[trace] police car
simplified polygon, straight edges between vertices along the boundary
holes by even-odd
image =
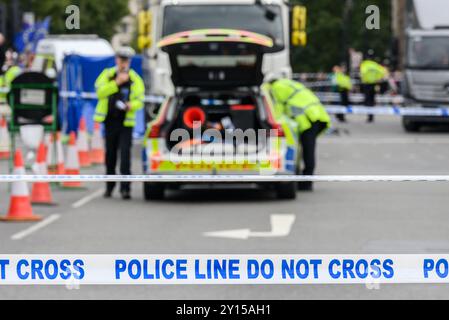
[[[266,174],[282,175],[295,174],[299,169],[297,135],[294,123],[275,110],[275,106],[266,87],[263,83],[262,64],[263,54],[274,44],[269,37],[246,31],[234,30],[212,29],[187,31],[162,38],[158,45],[169,56],[172,72],[172,80],[176,89],[174,95],[166,98],[160,109],[157,117],[147,125],[142,155],[144,173],[150,175],[223,175],[261,175]],[[163,199],[167,188],[179,188],[180,183],[155,183],[145,182],[144,187],[144,197],[148,200]],[[272,188],[280,199],[292,199],[296,197],[296,183],[291,182],[260,184],[260,187]]]

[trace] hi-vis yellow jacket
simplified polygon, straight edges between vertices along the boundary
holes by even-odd
[[[6,71],[4,75],[0,76],[0,88],[9,90],[12,82],[22,71],[20,67],[16,66],[12,66]],[[7,93],[3,92],[1,93],[0,94],[0,101],[2,102],[6,102]]]
[[[302,84],[298,82],[287,79],[282,79],[274,82],[271,86],[271,91],[276,103],[281,105],[286,115],[292,118],[297,122],[299,131],[301,133],[311,128],[312,123],[320,121],[326,124],[330,128],[331,121],[330,117],[317,96],[309,89]]]
[[[109,101],[109,97],[119,91],[119,88],[114,80],[117,68],[113,67],[104,70],[97,79],[95,85],[98,98],[98,104],[97,104],[94,116],[94,121],[99,122],[104,122],[108,113]],[[125,119],[123,125],[126,127],[134,127],[136,123],[136,112],[144,107],[144,97],[145,89],[143,81],[139,75],[135,71],[131,69],[129,73],[131,83],[130,94],[130,110],[126,112]]]
[[[338,87],[338,88],[346,90],[352,90],[352,82],[350,76],[347,75],[342,72],[335,72],[334,75],[334,79],[335,83]]]
[[[361,80],[363,84],[375,84],[379,82],[383,79],[388,76],[388,70],[383,66],[374,61],[370,60],[363,60],[360,66],[360,72]]]

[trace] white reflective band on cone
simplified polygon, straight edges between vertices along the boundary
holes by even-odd
[[[64,153],[64,149],[60,138],[59,135],[56,141],[56,150],[57,160],[57,164],[64,164],[64,160],[65,158]]]
[[[199,183],[206,182],[210,183],[231,182],[245,182],[249,183],[266,182],[299,182],[303,181],[322,182],[449,182],[449,175],[321,175],[313,176],[291,175],[19,175],[0,175],[0,182],[13,182],[17,181],[28,182],[70,182],[74,181],[97,182],[121,182],[125,181],[134,182],[186,182]]]
[[[78,136],[76,142],[78,150],[79,151],[87,151],[89,150],[88,139],[87,131],[81,130],[78,132]]]
[[[91,141],[91,149],[94,150],[103,149],[103,145],[104,145],[100,130],[94,130]]]
[[[67,149],[67,162],[65,165],[67,170],[68,169],[77,169],[77,171],[80,167],[79,160],[78,150],[76,146],[71,146],[69,145]]]
[[[7,127],[6,126],[4,127],[0,127],[0,152],[9,152],[10,150],[10,137],[9,132]]]
[[[26,181],[25,181],[18,179],[12,181],[11,196],[29,196],[29,190]],[[15,168],[14,170],[14,174],[18,177],[24,177],[26,173],[24,167],[19,167],[21,168]]]
[[[45,163],[34,163],[32,166],[32,171],[37,175],[48,175],[47,164]]]
[[[47,160],[46,162],[48,166],[56,165],[57,164],[57,160],[55,156],[55,150],[53,141],[52,141],[47,144],[46,143],[47,149]]]

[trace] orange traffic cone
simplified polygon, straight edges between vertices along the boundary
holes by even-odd
[[[34,204],[54,205],[51,192],[50,185],[48,182],[36,182],[32,184],[31,201]],[[33,172],[38,175],[47,175],[48,173],[46,163],[46,156],[47,158],[45,144],[41,143],[38,149],[37,157],[36,162],[33,167]]]
[[[65,175],[80,175],[80,168],[79,155],[77,147],[75,133],[71,132],[70,134],[68,150],[67,151],[67,161],[65,167]],[[66,188],[81,188],[81,182],[77,181],[72,182],[62,182],[62,186]]]
[[[54,174],[62,175],[65,173],[64,156],[64,149],[62,143],[61,137],[61,133],[57,131],[56,136],[56,155],[57,159],[56,164],[56,173]]]
[[[0,221],[37,221],[42,219],[40,216],[34,215],[32,209],[29,196],[29,192],[28,187],[26,182],[22,182],[13,182],[12,185],[11,197],[9,210],[7,216],[3,217],[0,217]],[[14,175],[25,175],[25,171],[23,157],[21,151],[17,150],[14,157]]]
[[[100,125],[99,123],[95,122],[94,126],[94,130],[92,138],[91,149],[90,154],[91,158],[91,162],[95,164],[104,164],[105,159],[104,142],[101,134]]]
[[[88,136],[86,128],[86,123],[84,118],[81,118],[79,126],[78,136],[77,139],[77,143],[79,158],[79,162],[81,167],[87,167],[91,166],[91,162],[89,153],[89,149]]]
[[[48,144],[47,161],[48,173],[55,175],[62,175],[65,173],[64,164],[64,153],[62,144],[61,140],[60,131],[51,136],[50,144]]]
[[[8,131],[6,119],[5,119],[3,115],[0,121],[0,159],[9,159],[10,155],[10,136]]]
[[[55,145],[55,141],[53,133],[48,135],[46,135],[44,140],[45,142],[44,146],[45,150],[47,167],[47,172],[50,174],[55,174],[56,170],[56,162]]]

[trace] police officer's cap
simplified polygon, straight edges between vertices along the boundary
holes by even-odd
[[[123,59],[130,59],[136,55],[134,54],[136,54],[134,49],[130,47],[120,47],[116,52],[116,56]]]

